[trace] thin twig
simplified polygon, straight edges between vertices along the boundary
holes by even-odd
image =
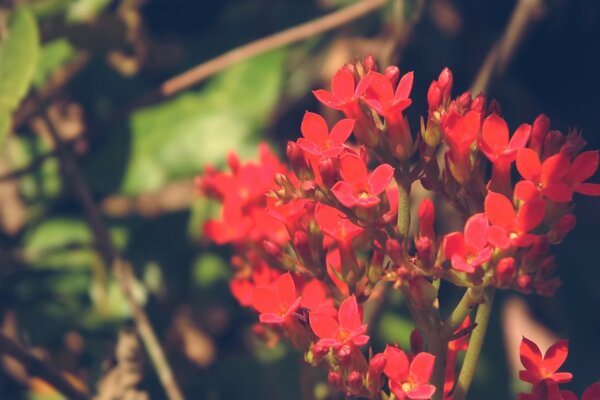
[[[38,377],[52,385],[56,389],[70,399],[79,400],[86,400],[92,398],[89,394],[74,385],[65,378],[61,373],[57,372],[56,368],[47,364],[42,360],[32,354],[15,341],[0,333],[0,352],[1,352],[17,360],[27,371],[29,375]]]
[[[388,0],[364,0],[362,1],[303,24],[285,30],[234,49],[201,64],[183,73],[168,80],[161,85],[160,90],[162,96],[170,96],[194,85],[233,64],[276,48],[294,43],[299,41],[333,29],[370,13],[380,8],[386,4]]]
[[[527,28],[531,27],[530,22],[540,19],[543,14],[543,4],[542,0],[519,0],[519,1],[513,12],[508,25],[499,41],[492,46],[487,55],[472,85],[471,91],[473,95],[485,92],[493,76],[499,74],[503,73],[519,44],[525,35]]]
[[[93,232],[101,256],[106,265],[111,265],[119,285],[124,294],[141,338],[148,351],[151,360],[167,395],[170,400],[182,400],[183,396],[175,380],[174,376],[155,333],[143,308],[138,304],[133,291],[137,280],[130,264],[122,259],[112,242],[109,231],[102,219],[101,213],[94,201],[80,169],[70,149],[66,146],[48,115],[44,113],[43,118],[54,141],[55,141],[62,172],[71,183],[71,187],[82,206],[88,223]]]

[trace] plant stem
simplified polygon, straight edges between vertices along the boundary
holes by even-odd
[[[436,391],[431,400],[442,400],[443,396],[445,376],[445,372],[447,360],[448,344],[448,340],[437,336],[430,345],[429,351],[435,355],[435,361],[434,368],[431,379],[431,383],[436,387]]]
[[[451,336],[464,320],[473,307],[479,300],[479,296],[475,295],[473,288],[468,288],[459,302],[448,318],[444,323],[442,327],[441,337],[447,339]]]
[[[486,287],[483,293],[483,303],[479,305],[477,311],[475,319],[476,326],[472,332],[469,344],[461,370],[458,378],[453,396],[453,400],[464,400],[468,391],[474,376],[475,371],[483,344],[492,309],[493,300],[495,292],[495,288],[491,287]]]
[[[405,239],[408,234],[410,226],[410,186],[405,185],[401,180],[397,180],[398,188],[398,205],[397,222],[397,226],[398,232],[402,239]]]

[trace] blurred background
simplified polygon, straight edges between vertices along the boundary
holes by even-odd
[[[324,112],[310,91],[328,85],[331,77],[340,65],[369,53],[406,71],[415,70],[413,104],[407,113],[414,126],[425,111],[428,85],[446,65],[455,73],[454,94],[470,89],[491,48],[503,35],[515,9],[528,10],[523,24],[505,68],[493,72],[486,94],[498,100],[511,131],[523,122],[531,123],[540,112],[549,115],[556,130],[581,129],[590,149],[600,147],[600,3],[595,0],[497,1],[466,0],[390,1],[359,18],[226,67],[204,81],[185,80],[181,92],[169,93],[162,84],[195,66],[236,47],[356,4],[346,0],[1,0],[0,9],[0,115],[0,320],[2,332],[70,374],[70,378],[103,395],[110,370],[126,359],[132,362],[134,387],[154,399],[166,398],[155,372],[139,344],[123,328],[132,327],[131,312],[111,272],[100,255],[77,190],[61,169],[58,156],[64,150],[74,156],[116,247],[132,265],[140,281],[131,291],[146,309],[187,399],[322,399],[330,397],[321,371],[302,365],[301,356],[282,343],[268,346],[251,333],[256,314],[239,306],[229,293],[229,249],[211,246],[202,236],[201,223],[219,210],[195,192],[194,179],[207,164],[222,168],[229,150],[236,150],[244,160],[255,157],[258,143],[265,140],[281,155],[288,139],[297,137],[304,111]],[[597,199],[581,196],[576,202],[577,227],[555,251],[563,284],[555,298],[522,297],[532,318],[560,337],[569,338],[570,353],[564,369],[575,374],[573,382],[564,387],[578,392],[600,378],[600,257],[600,207]],[[516,293],[500,293],[471,398],[514,399],[514,389],[502,332],[528,314],[510,311]],[[0,361],[0,399],[53,399],[61,396],[5,356]],[[396,292],[372,331],[377,351],[392,340],[406,347],[412,326]],[[123,357],[119,345],[134,353]],[[56,136],[64,147],[57,149]]]

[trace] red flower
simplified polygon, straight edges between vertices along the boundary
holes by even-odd
[[[549,379],[545,379],[535,384],[532,388],[531,393],[527,394],[523,393],[519,393],[516,400],[578,400],[577,396],[573,392],[560,390],[557,383]]]
[[[330,133],[325,119],[319,115],[311,112],[306,112],[303,119],[301,127],[301,132],[304,137],[297,140],[300,148],[311,155],[319,157],[334,157],[340,154],[343,149],[342,145],[348,138],[352,132],[355,122],[353,119],[343,119],[336,123]]]
[[[362,346],[368,342],[369,336],[365,335],[367,329],[367,325],[362,323],[362,313],[359,309],[355,296],[351,296],[341,303],[336,318],[328,311],[329,307],[324,311],[318,310],[311,312],[309,316],[309,322],[312,330],[319,339],[317,344],[324,347],[331,347],[338,348],[344,345]]]
[[[336,183],[331,189],[336,198],[345,206],[351,208],[355,206],[365,208],[373,207],[380,202],[379,196],[386,188],[393,176],[394,168],[387,164],[380,164],[370,175],[363,160],[355,154],[349,153],[341,155],[340,164],[340,174],[343,180]]]
[[[545,203],[542,199],[536,198],[530,200],[523,203],[519,209],[518,214],[514,209],[512,202],[507,198],[499,193],[489,192],[484,203],[485,213],[492,225],[489,230],[488,235],[488,240],[497,247],[503,249],[508,249],[511,245],[524,246],[528,246],[537,240],[537,236],[528,233],[539,225],[543,220],[545,213]]]
[[[267,287],[261,287],[255,288],[253,292],[252,305],[261,313],[259,319],[262,323],[277,324],[281,324],[290,318],[300,305],[301,297],[297,296],[295,284],[289,272],[280,276],[277,280]]]
[[[393,120],[397,120],[402,118],[402,112],[413,102],[409,97],[412,88],[414,77],[413,71],[402,76],[395,91],[391,81],[386,76],[376,72],[370,72],[365,79],[368,86],[365,95],[365,101],[378,113],[386,119],[386,121]]]
[[[327,305],[332,306],[334,301],[329,297],[329,292],[326,286],[322,282],[317,279],[312,279],[303,285],[302,290],[302,295],[301,306],[309,309],[310,310],[316,310],[319,306],[323,305]]]
[[[454,111],[447,115],[443,121],[442,128],[443,136],[450,148],[448,158],[450,163],[450,167],[454,177],[460,182],[466,181],[470,174],[471,166],[470,156],[471,146],[476,139],[480,130],[481,118],[481,114],[474,111],[469,111],[463,116]]]
[[[332,79],[331,84],[331,92],[321,89],[313,91],[313,93],[318,100],[325,105],[333,109],[345,111],[352,108],[358,104],[358,99],[364,91],[365,85],[363,84],[355,87],[354,73],[347,67],[341,67],[336,73]]]
[[[318,203],[315,209],[315,218],[322,231],[333,239],[342,246],[351,246],[353,238],[364,230],[364,229],[352,223],[345,215],[335,208]]]
[[[525,382],[536,384],[545,379],[551,380],[557,383],[565,383],[571,381],[573,374],[566,372],[556,372],[564,362],[568,354],[568,342],[565,340],[559,341],[554,344],[548,349],[543,357],[539,348],[536,344],[527,338],[523,337],[520,347],[520,356],[521,362],[525,369],[519,372],[519,379]]]
[[[600,399],[600,382],[596,382],[587,388],[584,392],[581,400],[593,400]]]
[[[488,221],[485,215],[481,213],[470,217],[465,224],[464,233],[460,232],[455,232],[445,235],[443,243],[443,248],[446,258],[451,260],[452,266],[457,271],[470,273],[475,272],[476,268],[490,260],[492,253],[492,248],[489,244],[487,239],[489,227]]]
[[[436,389],[434,385],[428,384],[430,378],[433,371],[435,356],[425,352],[418,353],[410,362],[408,357],[404,351],[398,348],[391,346],[387,346],[384,352],[387,359],[384,372],[388,376],[390,389],[399,400],[410,399],[430,399]]]
[[[584,183],[584,181],[593,176],[598,168],[599,160],[598,151],[587,151],[580,154],[571,162],[566,151],[561,151],[541,162],[537,153],[530,149],[524,148],[518,151],[517,160],[517,169],[523,178],[532,182],[542,193],[546,197],[557,202],[566,202],[571,201],[573,192],[600,197],[600,184]]]
[[[479,141],[479,147],[486,156],[492,163],[492,169],[491,186],[492,190],[504,193],[510,193],[511,187],[510,167],[512,163],[516,158],[518,150],[524,147],[529,139],[531,132],[531,126],[528,124],[522,124],[515,132],[510,141],[508,127],[504,119],[493,113],[484,120],[482,127],[482,134]]]

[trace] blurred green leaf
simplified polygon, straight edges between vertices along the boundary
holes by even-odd
[[[199,173],[206,164],[221,164],[229,150],[236,150],[243,159],[255,154],[260,130],[277,104],[278,96],[283,82],[285,53],[279,50],[252,59],[244,63],[233,66],[211,81],[200,91],[186,93],[166,102],[135,112],[130,118],[131,140],[131,150],[122,185],[122,191],[131,195],[157,189],[173,179],[192,176]]]
[[[0,144],[3,140],[12,114],[28,91],[30,86],[37,63],[39,48],[39,35],[36,21],[30,11],[25,8],[16,8],[8,17],[8,30],[1,33],[0,41]],[[0,19],[6,16],[0,14]]]
[[[44,45],[41,50],[39,62],[33,78],[33,85],[38,88],[43,86],[55,71],[72,60],[75,55],[75,49],[67,39],[63,38],[59,38],[51,41]]]
[[[47,18],[62,14],[66,11],[70,4],[76,0],[31,0],[27,2],[27,7],[38,19]]]
[[[108,6],[111,2],[111,0],[75,0],[70,6],[68,10],[67,17],[68,22],[83,22],[92,20]]]
[[[229,268],[227,263],[223,259],[223,258],[215,254],[207,253],[197,258],[194,264],[193,275],[194,283],[200,288],[206,288],[221,280],[227,280]]]
[[[383,315],[380,321],[379,328],[379,333],[383,342],[388,343],[398,343],[403,349],[410,349],[410,336],[414,326],[413,322],[399,315],[388,312]]]

